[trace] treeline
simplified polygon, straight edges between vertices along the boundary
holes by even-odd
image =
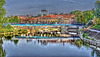
[[[95,5],[94,3],[95,7],[96,10],[92,9],[92,10],[83,11],[75,10],[77,11],[72,11],[71,14],[76,15],[75,19],[77,23],[85,24],[90,20],[92,20],[94,21],[94,24],[100,24],[100,0],[96,1]],[[92,19],[96,19],[94,20]]]
[[[5,17],[0,19],[0,23],[18,23],[20,21],[17,16],[13,17]]]
[[[93,9],[91,10],[83,11],[75,10],[77,11],[72,11],[71,14],[75,15],[75,19],[77,23],[86,24],[88,21],[93,19],[94,17],[94,10]]]
[[[0,33],[2,33],[13,32],[14,28],[9,24],[8,25],[4,27],[5,26],[0,26]]]

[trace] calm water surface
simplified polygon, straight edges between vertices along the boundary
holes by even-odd
[[[94,2],[95,4],[96,0],[6,0],[6,3],[4,7],[5,7],[7,12],[7,16],[16,15],[25,15],[29,14],[36,15],[39,13],[40,13],[41,10],[45,9],[49,11],[51,13],[60,13],[64,12],[65,13],[69,13],[71,11],[76,10],[80,10],[84,11],[85,10],[89,10],[94,8]]]
[[[67,57],[71,56],[76,57],[74,56],[78,57],[82,57],[80,56],[87,57],[94,57],[92,56],[97,57],[97,55],[96,51],[95,51],[91,48],[87,46],[84,46],[84,45],[80,47],[76,46],[78,45],[71,44],[71,42],[59,43],[53,43],[49,42],[45,44],[46,43],[39,42],[39,41],[35,39],[29,39],[31,40],[22,39],[24,40],[20,39],[22,40],[11,40],[13,41],[9,40],[3,40],[3,45],[2,43],[3,51],[4,49],[6,53],[6,57],[8,57],[13,56],[11,57],[18,56],[16,57],[21,56],[28,56],[26,57],[33,56],[69,56]],[[93,51],[93,55],[92,53]]]

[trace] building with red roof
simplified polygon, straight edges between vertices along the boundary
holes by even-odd
[[[43,23],[52,23],[57,22],[62,23],[69,24],[71,19],[74,19],[75,15],[69,14],[62,14],[60,15],[49,15],[37,17],[33,17],[23,16],[17,16],[20,20],[21,23],[38,23],[36,22]]]

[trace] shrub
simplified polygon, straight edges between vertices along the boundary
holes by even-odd
[[[83,35],[83,38],[87,36],[87,34],[83,33],[82,37]]]
[[[7,29],[14,29],[9,23],[8,25],[3,28]]]
[[[86,37],[86,39],[90,39],[90,37]]]

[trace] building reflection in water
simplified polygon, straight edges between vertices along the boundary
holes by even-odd
[[[57,45],[57,42],[60,46],[61,42],[64,47],[66,43],[70,43],[71,45],[75,45],[80,48],[82,46],[78,46],[78,45],[74,43],[78,40],[74,39],[75,40],[69,39],[63,39],[65,40],[59,39],[34,39],[33,42],[34,40],[34,45],[37,45],[35,44],[39,45],[40,42],[41,46],[46,46],[51,43],[51,44],[55,44],[56,43]],[[97,51],[93,49],[93,51],[91,51],[91,55],[94,56],[95,56],[96,53],[96,56],[100,56],[100,53],[99,55],[100,52],[98,52]],[[26,42],[32,42],[32,39],[27,39]]]
[[[41,43],[41,45],[46,45],[50,43],[55,44],[53,43],[58,43],[58,44],[62,43],[64,47],[65,43],[69,43],[74,44],[74,43],[76,40],[77,39],[71,40],[73,39],[63,39],[65,40],[59,39],[34,39],[34,45]],[[26,39],[26,42],[32,42],[32,39]]]

